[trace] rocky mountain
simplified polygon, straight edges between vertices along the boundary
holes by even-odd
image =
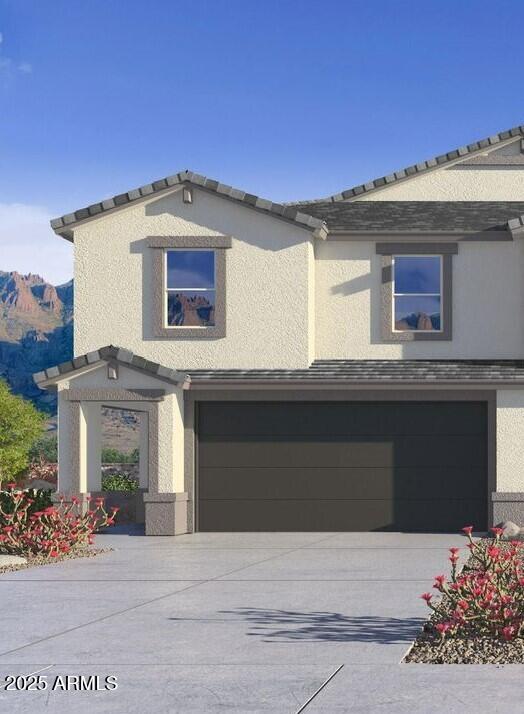
[[[412,313],[404,317],[400,320],[397,320],[395,324],[395,329],[400,330],[424,330],[428,331],[435,330],[440,330],[440,314],[436,314],[428,315],[422,312]]]
[[[56,400],[53,395],[38,389],[32,379],[32,373],[72,358],[73,351],[73,280],[57,287],[47,283],[42,277],[33,274],[23,275],[15,271],[9,272],[0,271],[0,378],[6,379],[14,392],[31,399],[40,409],[53,413],[56,409]]]

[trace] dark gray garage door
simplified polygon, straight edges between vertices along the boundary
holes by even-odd
[[[467,523],[483,529],[487,526],[486,404],[467,402],[285,402],[206,402],[198,405],[198,526],[201,531],[365,531],[369,530],[456,531]]]

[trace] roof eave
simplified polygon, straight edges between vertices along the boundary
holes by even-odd
[[[462,388],[466,386],[479,387],[508,385],[509,386],[524,386],[524,377],[517,379],[512,378],[488,379],[438,379],[427,377],[420,379],[399,379],[385,378],[373,380],[369,379],[350,379],[346,378],[332,379],[306,378],[282,379],[278,378],[270,379],[240,379],[236,378],[228,379],[205,379],[199,380],[192,377],[190,390],[198,390],[216,387],[220,388],[224,387],[231,388],[237,386],[243,388],[249,386],[282,388],[301,387],[329,387],[333,388],[356,387],[364,388],[369,387],[389,387],[410,386],[419,388],[423,386],[428,388],[441,386]]]
[[[285,221],[310,232],[316,237],[325,239],[328,233],[327,224],[322,220],[285,205],[276,203],[201,175],[188,171],[184,171],[113,197],[87,207],[51,220],[50,224],[55,233],[70,241],[74,241],[74,227],[126,207],[131,204],[164,194],[177,188],[187,185],[209,192],[270,216]]]
[[[357,185],[322,199],[314,199],[310,202],[330,201],[335,202],[356,199],[374,192],[386,189],[393,184],[410,180],[421,174],[454,164],[479,153],[505,145],[520,137],[524,137],[524,125],[519,125],[508,130],[461,147],[446,153],[404,168],[387,175],[378,178],[363,184]]]
[[[153,378],[176,385],[182,385],[184,389],[188,388],[191,381],[189,375],[170,369],[141,357],[126,349],[111,345],[109,345],[33,374],[33,380],[40,389],[47,389],[55,387],[58,383],[75,377],[104,363],[116,363],[143,373]]]

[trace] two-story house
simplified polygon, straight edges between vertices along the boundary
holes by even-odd
[[[100,411],[104,405],[134,409],[145,415],[140,458],[148,534],[169,534],[199,531],[314,531],[377,530],[454,531],[469,523],[480,530],[507,517],[524,524],[524,125],[326,198],[282,206],[187,170],[52,220],[56,234],[74,243],[75,283],[75,359],[34,376],[40,387],[59,390],[59,490],[71,495],[100,491]]]

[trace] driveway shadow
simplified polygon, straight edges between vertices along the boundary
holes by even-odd
[[[238,608],[234,610],[221,611],[222,614],[235,615],[245,618],[251,627],[248,635],[260,637],[265,641],[285,641],[360,642],[387,644],[398,644],[410,642],[415,638],[425,622],[424,618],[395,618],[375,616],[347,616],[340,613],[326,612],[298,612],[285,610],[256,608]]]

